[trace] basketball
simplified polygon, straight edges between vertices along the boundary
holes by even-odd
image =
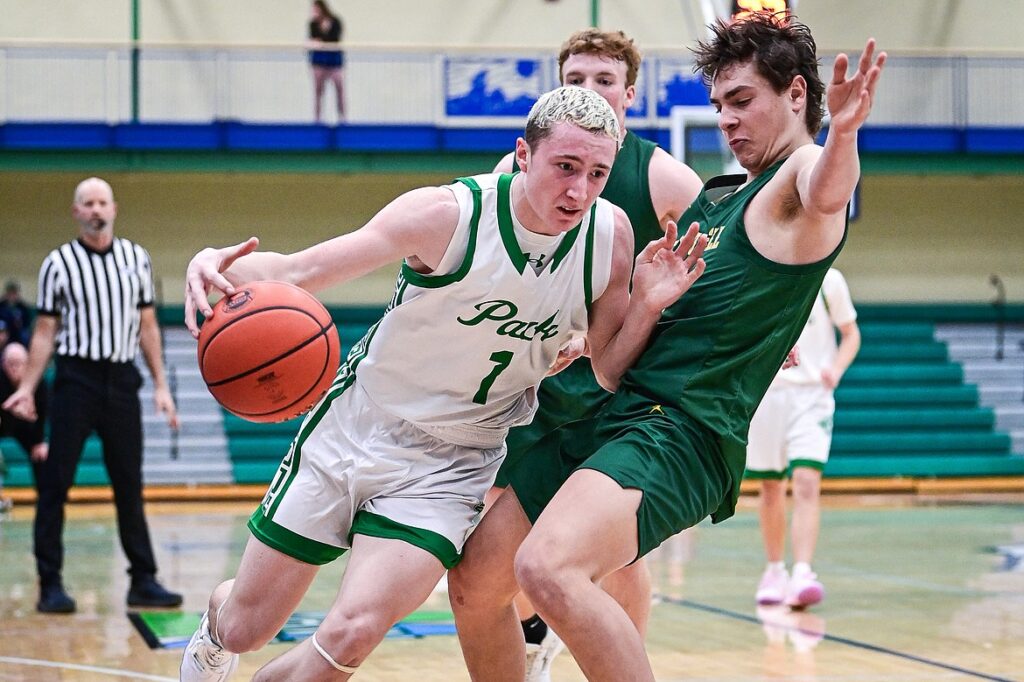
[[[214,398],[231,413],[253,422],[279,422],[295,417],[309,410],[329,388],[339,365],[340,345],[338,334],[327,310],[313,295],[298,287],[283,282],[263,281],[246,284],[233,294],[222,299],[213,307],[213,313],[201,327],[198,343],[198,360],[202,377]]]

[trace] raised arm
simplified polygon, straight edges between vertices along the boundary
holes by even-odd
[[[847,79],[848,57],[842,53],[836,58],[832,78],[827,91],[827,104],[831,119],[824,147],[817,156],[801,168],[797,177],[797,188],[803,208],[811,214],[824,216],[839,214],[845,210],[860,176],[860,167],[857,146],[857,133],[870,113],[878,80],[886,59],[886,53],[882,52],[875,57],[875,39],[869,39],[853,74]]]
[[[233,293],[236,287],[251,281],[262,280],[285,281],[314,292],[356,278],[387,264],[406,258],[415,258],[428,269],[435,268],[446,250],[459,218],[459,206],[451,190],[444,187],[430,187],[413,190],[397,198],[381,210],[362,228],[292,254],[254,251],[259,243],[255,237],[232,247],[203,249],[191,260],[186,273],[185,320],[193,335],[197,337],[196,310],[208,316],[213,313],[207,297],[212,288],[228,294]]]

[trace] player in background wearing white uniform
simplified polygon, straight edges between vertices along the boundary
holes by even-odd
[[[321,565],[351,551],[337,598],[314,635],[264,666],[254,680],[347,680],[396,622],[422,604],[447,567],[455,566],[503,455],[507,429],[533,416],[537,386],[569,343],[585,336],[597,374],[603,380],[626,369],[639,353],[636,326],[687,290],[702,272],[705,241],[694,224],[677,246],[674,225],[636,259],[632,298],[628,288],[633,260],[632,231],[623,211],[599,199],[621,139],[615,114],[605,100],[594,92],[571,86],[542,96],[530,113],[524,137],[517,140],[518,175],[481,175],[448,186],[417,189],[394,200],[361,229],[294,254],[256,253],[257,239],[222,249],[205,249],[194,257],[187,271],[186,324],[197,335],[196,311],[212,314],[207,298],[211,286],[229,294],[251,280],[284,280],[314,291],[364,274],[390,262],[405,260],[389,310],[352,351],[327,394],[307,416],[268,493],[249,521],[251,533],[237,576],[214,589],[208,611],[182,657],[181,680],[227,680],[237,665],[238,653],[259,649],[279,631],[306,591]],[[523,252],[539,241],[552,256],[543,263],[528,262]]]
[[[822,473],[830,451],[835,404],[833,392],[859,351],[861,338],[848,286],[841,273],[833,268],[828,271],[798,343],[801,363],[795,368],[780,370],[751,420],[747,452],[747,478],[761,480],[759,507],[761,533],[768,562],[756,592],[756,603],[763,605],[785,604],[799,610],[820,602],[824,596],[824,589],[811,567],[820,528],[819,499]],[[791,578],[785,565],[787,473],[792,476],[793,500],[791,543],[794,562]],[[837,347],[835,330],[841,337]]]

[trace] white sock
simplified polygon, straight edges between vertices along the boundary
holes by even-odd
[[[777,572],[786,570],[785,563],[784,561],[779,561],[775,562],[768,562],[766,567],[770,570]]]
[[[793,576],[810,574],[813,572],[809,563],[805,562],[796,562],[793,567]]]

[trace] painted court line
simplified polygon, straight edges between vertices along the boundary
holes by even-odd
[[[100,667],[25,658],[0,656],[0,663],[8,663],[16,665],[20,665],[73,670],[103,674],[115,677],[121,677],[136,680],[145,680],[157,682],[178,682],[175,678],[145,674],[137,672]]]
[[[823,639],[837,643],[878,653],[885,654],[930,666],[993,682],[1019,682],[1013,679],[995,676],[888,648],[852,639],[823,633]],[[685,599],[678,599],[660,595],[655,596],[663,602],[715,614],[759,625],[762,621],[757,617]]]

